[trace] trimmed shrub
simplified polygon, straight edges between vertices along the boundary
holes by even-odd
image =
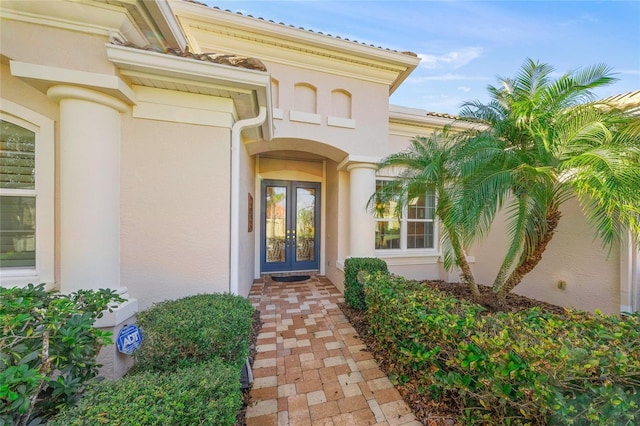
[[[148,371],[130,375],[117,381],[103,381],[89,387],[78,404],[74,407],[60,413],[50,425],[69,426],[90,426],[102,424],[125,425],[235,425],[237,412],[242,407],[242,397],[238,369],[224,364],[220,359],[213,359],[207,362],[177,370],[171,373],[162,373]]]
[[[390,350],[395,370],[390,378],[398,383],[417,376],[420,383],[415,389],[436,399],[447,399],[457,402],[466,424],[565,424],[616,425],[637,424],[640,419],[640,314],[622,318],[571,311],[562,316],[543,312],[537,308],[515,313],[488,313],[480,306],[453,298],[442,292],[396,276],[378,274],[368,278],[365,288],[368,320],[376,338]]]
[[[254,308],[248,300],[239,296],[227,294],[202,294],[159,303],[137,315],[137,324],[142,330],[144,339],[140,348],[134,352],[136,363],[134,371],[146,370],[163,371],[171,371],[178,367],[188,366],[218,357],[240,370],[248,355]]]
[[[30,283],[27,287],[0,288],[0,322],[2,329],[0,338],[0,425],[38,423],[56,413],[62,406],[75,402],[87,382],[97,376],[100,365],[96,363],[96,357],[101,347],[112,343],[110,333],[92,327],[95,321],[103,315],[103,311],[113,304],[123,300],[111,290],[101,289],[97,291],[81,290],[68,295],[46,290],[44,284],[34,285]]]
[[[379,271],[387,273],[388,269],[385,261],[377,258],[346,258],[344,266],[345,290],[344,294],[345,302],[350,308],[358,310],[365,310],[366,306],[362,275],[359,280],[359,272],[363,271],[367,274],[371,274]]]

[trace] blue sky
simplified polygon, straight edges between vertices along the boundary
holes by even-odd
[[[209,5],[315,31],[390,49],[416,52],[422,59],[421,64],[391,97],[391,103],[430,111],[456,114],[462,101],[476,99],[487,102],[486,85],[496,84],[498,77],[513,77],[527,58],[551,64],[559,74],[603,62],[611,67],[620,81],[595,93],[600,97],[640,90],[640,1],[368,1],[364,0],[330,1],[315,0],[299,1],[234,1],[205,0]]]

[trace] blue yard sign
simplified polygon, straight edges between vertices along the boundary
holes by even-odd
[[[140,330],[137,326],[133,325],[127,325],[121,329],[118,335],[116,342],[118,350],[123,353],[130,355],[141,345],[143,339],[142,334]]]

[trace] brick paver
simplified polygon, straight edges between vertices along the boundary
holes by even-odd
[[[308,281],[289,283],[274,282],[267,277],[255,281],[249,297],[261,314],[263,325],[257,340],[257,354],[253,363],[254,383],[250,394],[251,400],[246,413],[246,426],[292,425],[334,426],[343,425],[422,425],[416,419],[386,376],[380,369],[337,304],[343,301],[342,295],[326,277],[312,276]]]

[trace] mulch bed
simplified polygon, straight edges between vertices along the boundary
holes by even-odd
[[[396,384],[396,387],[419,421],[426,425],[433,426],[453,426],[458,424],[457,419],[461,414],[453,401],[435,401],[428,398],[416,391],[419,382],[416,376],[410,378],[406,384]],[[424,281],[423,284],[433,287],[450,294],[457,298],[467,300],[484,305],[490,311],[497,310],[515,312],[538,306],[544,311],[560,314],[564,314],[564,308],[510,293],[507,295],[506,306],[498,308],[491,304],[489,298],[491,287],[479,286],[481,296],[480,300],[474,297],[465,285],[458,283],[449,283],[442,281]],[[368,351],[372,353],[381,369],[388,376],[392,373],[393,367],[390,354],[386,348],[380,345],[371,332],[364,312],[351,309],[343,303],[339,306],[367,347]]]

